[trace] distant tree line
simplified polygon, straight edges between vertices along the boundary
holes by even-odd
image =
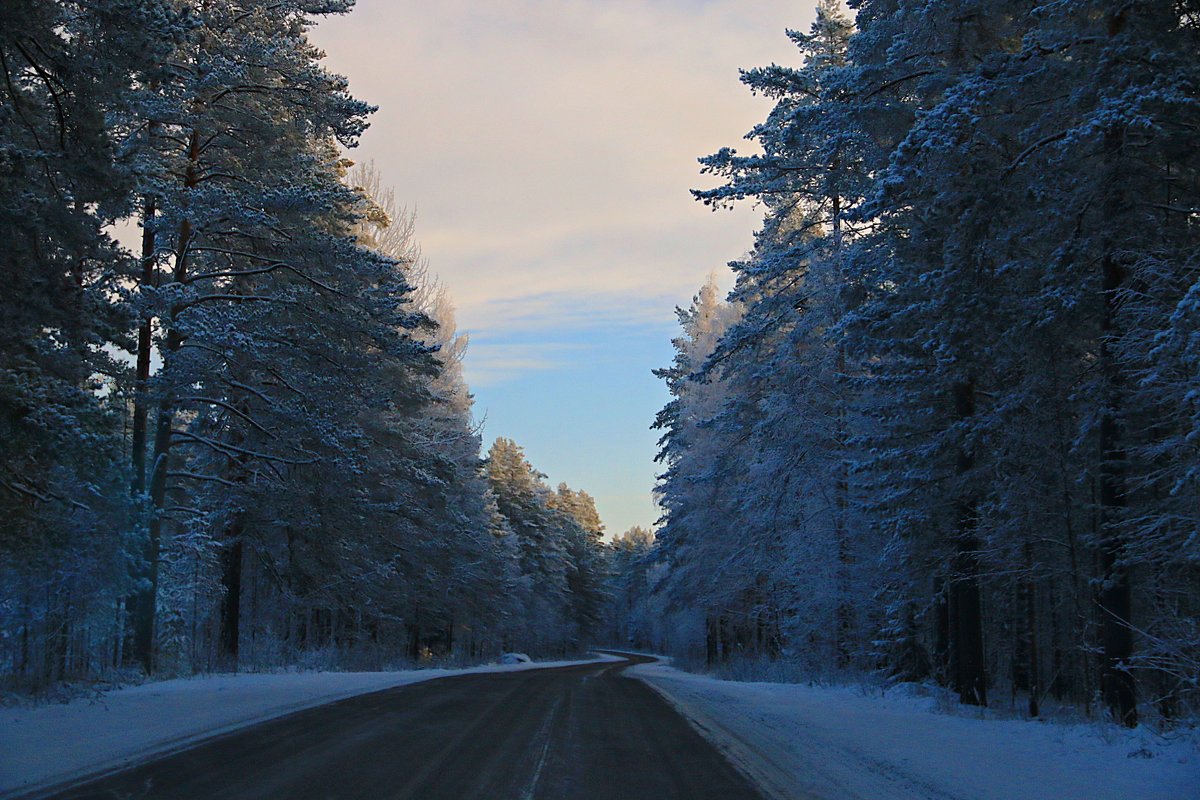
[[[716,208],[750,198],[766,215],[728,303],[709,284],[684,312],[675,363],[660,372],[674,398],[658,417],[664,469],[658,488],[664,513],[654,551],[639,567],[651,585],[641,594],[656,642],[718,662],[744,657],[791,661],[811,677],[879,673],[892,680],[934,680],[975,705],[1019,704],[1037,717],[1047,702],[1106,709],[1123,725],[1200,713],[1200,148],[1200,8],[1191,2],[1004,2],[859,0],[853,23],[834,0],[821,0],[811,32],[788,34],[800,51],[800,65],[747,70],[742,81],[775,107],[748,135],[762,151],[748,156],[727,148],[701,161],[720,184],[695,195]]]
[[[654,534],[648,529],[636,526],[617,536],[609,543],[608,598],[610,604],[605,618],[607,624],[604,640],[619,647],[649,648],[657,645],[655,637],[656,628],[650,614],[655,611],[647,602],[651,582],[651,571],[655,567]]]
[[[323,69],[306,32],[315,17],[349,11],[351,1],[15,0],[0,6],[0,308],[0,682],[22,690],[134,671],[161,674],[293,664],[375,666],[434,654],[481,658],[507,647],[554,653],[574,650],[592,636],[605,603],[599,520],[586,493],[547,489],[512,442],[499,441],[485,465],[460,364],[466,339],[456,334],[449,301],[428,272],[413,238],[413,223],[370,168],[350,169],[340,152],[356,143],[373,109],[348,94],[346,80]],[[140,241],[134,249],[120,243],[132,230]]]

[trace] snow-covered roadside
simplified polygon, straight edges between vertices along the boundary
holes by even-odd
[[[926,800],[1189,800],[1200,797],[1200,756],[1193,741],[1165,742],[1141,731],[1101,730],[1098,726],[1049,724],[1014,720],[986,720],[936,713],[933,699],[907,696],[866,696],[852,689],[733,682],[685,673],[660,663],[635,666],[625,673],[647,681],[686,715],[738,765],[756,778],[773,797],[812,800]]]
[[[622,659],[600,655],[588,660],[486,665],[461,669],[434,669],[371,673],[341,673],[329,672],[227,675],[163,681],[108,692],[96,699],[78,699],[66,704],[0,709],[0,796],[11,796],[95,773],[108,771],[191,745],[198,741],[289,713],[356,695],[456,675],[520,671]]]

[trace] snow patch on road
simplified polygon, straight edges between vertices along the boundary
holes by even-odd
[[[93,699],[77,699],[65,704],[0,709],[0,796],[8,797],[95,774],[113,771],[156,756],[186,748],[208,738],[300,710],[357,695],[445,677],[470,674],[510,672],[622,660],[611,656],[601,655],[586,660],[484,665],[461,669],[430,669],[390,672],[352,673],[325,672],[222,675],[162,681],[111,691]]]
[[[816,800],[1040,800],[1181,800],[1200,797],[1200,755],[1195,738],[1167,741],[1144,730],[1124,731],[1111,726],[1054,724],[1016,720],[977,719],[936,713],[934,700],[897,692],[872,697],[852,688],[733,682],[682,672],[660,663],[634,666],[625,673],[640,678],[659,691],[736,764],[758,781],[771,797]]]

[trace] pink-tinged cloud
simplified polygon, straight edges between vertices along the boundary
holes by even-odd
[[[649,371],[669,361],[675,304],[686,305],[709,273],[745,253],[760,216],[754,209],[714,214],[692,200],[687,190],[712,183],[698,174],[697,157],[742,142],[742,136],[770,110],[769,100],[752,97],[738,81],[738,68],[797,61],[785,28],[807,29],[814,15],[812,0],[447,0],[361,0],[353,14],[320,24],[312,38],[327,51],[329,67],[349,77],[354,94],[381,107],[354,158],[375,161],[400,202],[418,210],[418,238],[433,268],[454,297],[460,327],[472,333],[465,367],[489,436],[507,435],[523,443],[538,468],[592,493],[611,532],[653,522],[654,434],[647,428],[667,395]]]
[[[497,324],[538,323],[532,314],[495,317],[491,303],[530,297],[532,311],[547,292],[572,294],[597,306],[625,302],[633,320],[645,318],[643,306],[652,303],[664,320],[671,317],[661,298],[686,299],[709,271],[744,253],[759,214],[753,211],[713,214],[691,200],[687,189],[705,184],[694,159],[737,141],[770,107],[766,100],[752,97],[738,82],[737,69],[795,58],[783,29],[808,26],[813,11],[793,2],[652,2],[633,0],[510,0],[436,3],[361,0],[353,14],[321,23],[312,36],[328,53],[329,67],[350,77],[353,92],[381,107],[354,158],[374,158],[402,201],[418,208],[419,236],[433,266],[453,294],[463,327],[476,331]]]

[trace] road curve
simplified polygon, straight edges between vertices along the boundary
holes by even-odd
[[[213,739],[196,747],[54,794],[57,800],[219,799],[224,800],[473,800],[761,800],[761,794],[657,694],[641,682],[620,674],[628,665],[654,659],[626,655],[627,661],[518,672],[457,676],[359,696],[299,712]]]

